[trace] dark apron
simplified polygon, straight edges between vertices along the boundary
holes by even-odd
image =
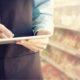
[[[0,80],[42,80],[41,72],[40,63],[40,58],[38,53],[34,53],[34,52],[22,46],[18,45],[17,45],[14,43],[10,44],[8,44],[0,45]],[[32,15],[32,5],[30,1],[32,0],[0,0],[0,23],[4,25],[9,29],[15,34],[15,37],[24,36],[29,36],[33,35],[32,26],[31,27]]]

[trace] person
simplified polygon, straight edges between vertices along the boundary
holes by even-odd
[[[6,44],[0,44],[0,80],[43,80],[42,74],[41,71],[40,58],[39,53],[46,48],[46,47],[48,43],[49,37],[47,37],[45,38],[34,39],[26,40],[17,41],[16,43]],[[25,23],[27,19],[23,19],[26,18],[24,14],[26,13],[26,15],[28,11],[24,11],[26,10],[26,7],[23,12],[23,8],[25,7],[22,6],[27,5],[26,2],[31,0],[0,0],[0,37],[1,39],[12,38],[15,36],[14,34],[16,26],[14,25],[17,25],[18,29],[20,29]],[[53,20],[52,15],[53,15],[50,9],[50,0],[32,0],[32,30],[35,36],[36,35],[52,35],[53,33]],[[25,26],[29,28],[29,26],[26,26],[25,24]],[[30,35],[30,33],[29,33],[26,35]],[[25,31],[28,32],[28,30]],[[17,31],[20,32],[19,30]]]

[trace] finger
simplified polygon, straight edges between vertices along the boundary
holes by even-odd
[[[47,39],[45,42],[45,39],[32,39],[34,40],[29,40],[29,42],[36,45],[36,44],[40,44],[39,45],[41,44],[44,45],[48,44],[48,43]]]
[[[27,48],[35,52],[41,52],[43,49],[33,46],[31,46],[27,47]]]
[[[26,42],[28,41],[17,41],[19,42],[15,43],[23,46],[35,52],[38,52],[38,48],[37,50],[34,46],[31,45],[33,44]]]
[[[3,33],[7,35],[7,37],[13,37],[14,35],[10,30],[6,29],[2,31],[5,32]]]
[[[42,42],[38,41],[40,42],[34,42],[33,40],[31,41],[27,41],[23,40],[25,41],[19,41],[19,44],[25,45],[26,47],[26,44],[37,47],[44,48],[46,47],[47,43]]]
[[[16,43],[30,49],[31,50],[35,52],[40,52],[47,47],[44,45],[36,45],[31,43],[27,41],[20,41]]]
[[[33,46],[36,50],[37,48],[39,52],[40,52],[47,48],[47,45],[35,45]]]
[[[9,37],[13,37],[14,36],[12,32],[4,26],[5,25],[0,24],[0,31],[1,31],[6,35]]]
[[[47,48],[47,44],[45,45],[36,45],[34,46],[40,49],[46,49]]]
[[[0,37],[1,39],[5,38],[9,38],[3,33],[0,33]]]
[[[25,47],[29,47],[31,44],[28,42],[24,40],[20,40],[22,41],[17,41],[16,44],[23,45]]]
[[[31,40],[27,41],[20,41],[16,43],[24,46],[27,47],[29,47],[30,46],[31,47],[32,46],[37,48],[44,49],[47,47],[47,43],[42,42],[44,41],[40,42],[41,40],[38,42],[34,42],[34,40],[29,41]],[[29,45],[29,46],[28,46],[28,45]]]
[[[41,52],[43,49],[35,47],[31,47],[31,50],[35,52]]]

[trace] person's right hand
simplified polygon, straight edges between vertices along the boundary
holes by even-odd
[[[9,38],[11,38],[15,35],[13,33],[2,24],[0,24],[0,39]]]

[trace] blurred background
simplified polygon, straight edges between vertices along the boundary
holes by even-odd
[[[80,0],[53,0],[54,6],[53,4],[54,13],[54,17],[53,15],[54,20],[53,23],[54,21],[54,26],[52,27],[55,27],[53,36],[50,39],[50,41],[46,50],[43,51],[43,53],[41,53],[41,59],[42,71],[44,78],[44,80],[80,80]]]

